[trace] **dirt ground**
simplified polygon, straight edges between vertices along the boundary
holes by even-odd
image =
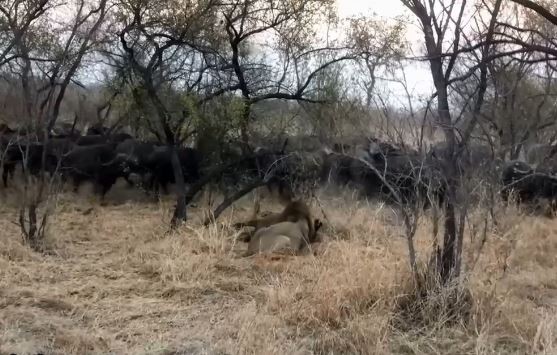
[[[466,285],[473,297],[469,322],[448,323],[433,313],[429,324],[404,330],[394,325],[400,299],[412,290],[406,242],[398,215],[382,204],[358,202],[347,193],[332,198],[325,194],[312,203],[315,214],[325,222],[321,242],[313,248],[316,255],[242,258],[240,254],[247,246],[234,240],[238,234],[229,224],[251,215],[252,196],[247,196],[221,216],[217,225],[206,228],[200,224],[206,204],[203,199],[190,211],[190,221],[176,232],[168,233],[167,228],[172,201],[156,202],[124,192],[108,195],[108,204],[103,206],[92,195],[65,193],[60,197],[47,231],[47,252],[39,255],[23,245],[18,224],[17,193],[0,190],[0,354],[404,354],[557,354],[557,221],[542,217],[525,216],[511,207],[497,210],[497,226],[489,224],[485,246],[476,261],[482,238],[484,212],[478,210],[470,218],[466,239]],[[425,262],[431,248],[432,225],[429,218],[422,218],[415,238],[420,260]],[[280,206],[266,199],[263,210],[278,211]]]

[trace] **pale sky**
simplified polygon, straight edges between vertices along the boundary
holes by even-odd
[[[416,53],[420,53],[423,46],[423,36],[419,28],[415,23],[415,18],[402,4],[400,0],[337,0],[338,15],[342,18],[361,15],[374,15],[388,19],[393,19],[399,16],[404,15],[408,16],[409,22],[407,26],[406,38]],[[406,78],[412,94],[419,96],[430,96],[433,91],[433,84],[427,63],[413,63],[406,66]],[[395,95],[402,89],[398,84],[388,84],[389,88],[393,91]],[[400,92],[401,100],[406,101],[405,93]]]
[[[345,17],[376,12],[379,16],[390,17],[394,17],[400,15],[404,12],[404,8],[399,0],[366,0],[362,1],[356,0],[337,0],[339,14],[341,17]]]

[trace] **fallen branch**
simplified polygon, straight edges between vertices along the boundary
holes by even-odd
[[[269,181],[262,180],[258,180],[253,183],[238,191],[230,197],[224,200],[204,222],[204,226],[207,226],[212,223],[216,222],[216,219],[231,205],[245,195],[255,189],[262,186],[266,185]]]
[[[222,176],[222,174],[232,167],[233,167],[251,159],[255,159],[264,157],[272,153],[260,153],[258,154],[251,154],[247,156],[237,159],[229,163],[223,164],[217,167],[210,171],[195,183],[191,185],[187,192],[186,197],[186,204],[192,203],[191,202],[198,192],[200,192],[205,185],[210,182]]]

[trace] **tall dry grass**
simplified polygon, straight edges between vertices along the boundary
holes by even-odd
[[[321,243],[315,246],[313,255],[240,258],[246,244],[234,240],[238,233],[230,227],[231,222],[250,216],[252,199],[247,197],[221,216],[217,225],[205,228],[200,225],[205,212],[201,200],[197,209],[190,209],[191,222],[177,232],[167,233],[169,201],[157,204],[128,198],[101,208],[95,199],[71,194],[62,195],[48,233],[48,254],[35,254],[21,243],[14,200],[7,194],[0,208],[0,353],[97,354],[423,354],[557,354],[557,223],[551,219],[523,215],[514,208],[499,206],[497,226],[490,226],[482,253],[476,258],[480,240],[473,232],[478,230],[483,211],[472,215],[466,238],[467,265],[477,259],[474,269],[466,269],[465,284],[472,297],[469,321],[446,323],[441,315],[428,310],[429,323],[403,329],[393,321],[400,318],[400,301],[413,292],[400,217],[386,205],[357,202],[349,194],[320,198],[325,217],[316,203],[313,210],[325,223]],[[420,262],[425,264],[431,247],[432,224],[424,217],[419,224],[416,241]],[[278,210],[280,206],[267,202],[262,209]]]

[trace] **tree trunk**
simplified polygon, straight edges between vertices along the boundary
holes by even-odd
[[[455,272],[459,269],[456,264],[458,258],[456,249],[457,243],[457,222],[456,193],[458,188],[459,182],[457,174],[457,140],[450,113],[448,97],[447,82],[443,68],[442,57],[433,37],[433,29],[430,23],[426,23],[429,27],[424,31],[427,50],[430,57],[430,68],[435,87],[437,91],[438,113],[438,126],[443,129],[444,134],[447,145],[447,151],[442,162],[442,171],[447,183],[446,190],[444,228],[444,236],[442,249],[440,253],[441,259],[437,264],[441,266],[441,270],[439,270],[441,281],[445,284],[457,276]]]
[[[155,108],[165,135],[167,145],[170,151],[172,167],[177,191],[176,194],[176,204],[171,221],[171,228],[173,229],[179,226],[181,222],[185,222],[187,219],[187,210],[185,183],[182,168],[177,150],[177,139],[169,124],[169,114],[163,103],[158,96],[157,93],[149,76],[144,74],[144,83],[149,97]]]
[[[19,223],[22,233],[24,241],[27,244],[35,251],[40,251],[39,245],[39,241],[42,237],[38,235],[37,216],[37,205],[33,202],[28,204],[27,203],[21,208],[19,218]]]
[[[184,177],[178,154],[176,147],[173,145],[169,147],[171,151],[171,161],[177,190],[176,197],[176,205],[171,222],[171,228],[176,228],[181,222],[185,222],[187,220],[186,199],[186,191]]]
[[[28,207],[28,214],[29,222],[28,237],[31,245],[33,249],[36,249],[38,243],[37,242],[39,236],[37,234],[37,207],[35,203],[31,203]]]
[[[447,144],[448,150],[443,162],[443,173],[446,179],[447,188],[446,193],[446,199],[444,223],[444,234],[440,265],[442,270],[439,270],[442,282],[445,284],[455,277],[459,268],[456,263],[458,259],[456,249],[457,245],[457,216],[456,199],[459,182],[457,174],[457,156],[456,152],[457,144],[455,133],[452,126],[452,122],[449,111],[448,97],[445,85],[442,89],[438,88],[438,111],[440,119],[440,125],[443,127]]]
[[[248,129],[250,117],[251,108],[251,104],[249,102],[249,98],[244,98],[241,121],[240,130],[241,139],[243,143],[242,148],[244,154],[250,154],[249,147],[249,138]]]
[[[465,11],[466,1],[449,1],[441,16],[448,15],[447,26],[439,26],[438,20],[440,16],[432,2],[416,0],[412,1],[401,0],[403,4],[415,14],[421,23],[431,74],[437,92],[438,114],[437,125],[443,129],[447,150],[441,164],[442,172],[446,180],[444,234],[442,250],[435,250],[436,267],[442,283],[446,284],[459,276],[460,270],[466,208],[458,206],[457,193],[461,180],[458,169],[458,160],[465,145],[468,141],[476,124],[484,99],[484,95],[487,89],[487,66],[486,62],[497,21],[497,16],[503,0],[496,0],[482,53],[477,99],[474,106],[472,121],[463,134],[460,144],[457,139],[456,129],[453,124],[449,108],[448,86],[450,77],[457,59],[459,46],[461,39],[461,22]],[[452,48],[455,52],[450,58],[445,69],[444,64],[447,57],[443,50],[444,44],[447,40],[446,36],[449,23],[455,26]],[[451,18],[453,11],[460,2],[460,9],[456,18]],[[457,217],[460,212],[460,225]],[[522,0],[519,2],[529,2]]]
[[[457,260],[455,251],[456,243],[457,230],[456,226],[457,224],[456,211],[454,197],[455,188],[455,186],[448,186],[447,201],[445,211],[443,248],[441,252],[441,268],[440,272],[441,280],[446,284],[452,277],[456,277],[453,272],[457,269],[456,260]]]

